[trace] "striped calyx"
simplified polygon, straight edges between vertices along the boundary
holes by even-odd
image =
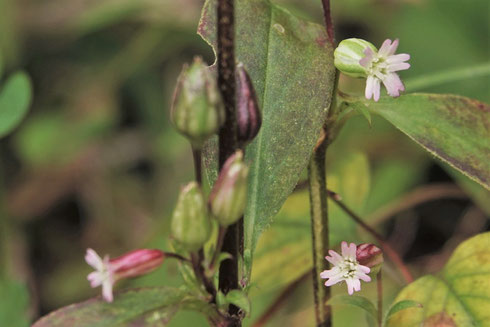
[[[369,48],[376,53],[378,51],[374,45],[367,41],[361,39],[353,38],[342,40],[334,52],[334,63],[337,69],[338,69],[343,73],[350,76],[355,77],[367,77],[368,73],[366,67],[364,67],[360,64],[360,60],[366,56],[365,51],[368,47]]]

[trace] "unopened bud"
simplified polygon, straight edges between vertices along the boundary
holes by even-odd
[[[350,76],[355,77],[366,77],[367,73],[366,68],[360,64],[360,60],[366,56],[365,51],[367,47],[371,48],[374,52],[378,52],[375,46],[369,42],[361,39],[353,38],[342,40],[334,52],[334,63],[337,69],[338,69],[343,73]]]
[[[251,80],[242,63],[239,63],[236,68],[236,88],[237,118],[237,123],[238,131],[237,138],[239,142],[246,143],[252,140],[258,133],[261,126],[261,115],[255,91]]]
[[[373,244],[364,243],[357,246],[356,254],[356,258],[359,264],[369,267],[371,270],[370,274],[375,275],[378,273],[384,261],[383,257],[383,253],[381,249]]]
[[[197,183],[196,182],[192,182],[183,188],[179,196],[178,200],[171,223],[171,233],[174,239],[183,245],[188,251],[195,251],[202,247],[207,240],[209,239],[211,231],[211,223],[209,219],[207,207],[204,197]]]
[[[225,118],[225,114],[223,102],[214,76],[203,62],[201,58],[196,57],[190,67],[185,65],[182,72],[179,77],[173,98],[171,118],[178,131],[190,139],[192,144],[197,147],[201,147],[203,142],[218,131]]]
[[[110,259],[107,255],[102,259],[93,249],[88,249],[85,258],[87,263],[93,267],[95,271],[90,273],[87,278],[92,287],[102,286],[102,290],[103,298],[108,302],[113,302],[113,285],[118,281],[125,278],[130,278],[148,274],[160,266],[163,262],[165,257],[165,253],[157,249],[140,249],[129,252],[115,259]]]
[[[248,167],[243,161],[243,155],[242,151],[238,151],[227,159],[213,187],[209,196],[209,203],[212,215],[217,219],[220,225],[225,226],[231,225],[240,219],[244,212],[247,200],[247,187]]]

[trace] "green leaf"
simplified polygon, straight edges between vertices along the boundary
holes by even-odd
[[[27,313],[29,306],[29,293],[25,284],[14,280],[3,278],[5,279],[0,279],[0,326],[19,327],[26,327],[30,325],[27,317]]]
[[[464,97],[452,95],[420,94],[411,94],[396,98],[384,97],[378,102],[363,100],[365,105],[372,111],[382,116],[431,153],[446,162],[466,175],[490,189],[490,137],[490,106],[482,102]]]
[[[71,305],[60,309],[42,318],[33,325],[33,327],[63,327],[70,326],[74,327],[133,326],[166,326],[178,309],[190,309],[202,312],[211,315],[216,314],[210,305],[197,299],[188,292],[173,288],[163,287],[153,288],[126,290],[116,294],[113,303],[107,303],[99,297],[83,302]]]
[[[415,308],[413,307],[421,308],[423,307],[420,303],[412,300],[403,300],[398,302],[397,302],[391,306],[385,317],[385,321],[387,320],[396,313],[403,310],[410,308]]]
[[[241,290],[231,290],[230,292],[226,294],[226,302],[230,303],[238,307],[242,310],[248,315],[249,315],[251,310],[251,306],[250,301],[245,292]]]
[[[0,51],[0,80],[2,76],[4,71],[4,60],[2,55]]]
[[[32,90],[30,79],[26,73],[22,72],[17,72],[9,78],[3,87],[0,91],[0,137],[4,136],[13,130],[21,121],[26,114],[31,102]]]
[[[376,320],[377,314],[377,310],[373,303],[368,299],[364,297],[355,295],[338,295],[331,298],[327,303],[331,305],[348,305],[355,306],[364,310],[368,314]]]
[[[411,300],[421,303],[424,308],[409,308],[392,315],[387,322],[388,327],[422,326],[426,327],[445,326],[457,327],[478,326],[487,326],[490,319],[490,251],[490,231],[476,236],[462,243],[454,252],[446,265],[438,276],[428,275],[420,278],[403,289],[394,301]]]
[[[248,203],[245,215],[245,248],[251,256],[259,236],[267,227],[293,189],[307,164],[318,137],[327,111],[331,101],[335,74],[332,49],[328,41],[324,27],[297,18],[284,9],[265,0],[236,1],[236,59],[244,64],[252,79],[262,112],[262,127],[257,137],[246,149],[247,160],[251,162]],[[216,0],[208,0],[205,5],[199,27],[199,34],[216,49]],[[251,268],[251,257],[246,257],[244,261],[248,274]]]

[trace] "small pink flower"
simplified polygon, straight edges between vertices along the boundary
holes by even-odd
[[[392,41],[388,39],[383,42],[383,43],[380,49],[376,52],[369,47],[366,47],[364,51],[365,57],[359,60],[359,64],[365,68],[367,72],[367,81],[365,91],[365,98],[370,99],[373,97],[375,101],[378,101],[380,96],[380,83],[382,82],[386,88],[389,95],[393,97],[398,97],[401,91],[405,90],[403,83],[396,72],[410,68],[410,64],[406,62],[410,59],[410,54],[394,54],[399,44],[399,40]]]
[[[92,288],[94,288],[102,285],[102,294],[104,299],[108,302],[113,302],[113,286],[119,279],[135,277],[146,274],[154,270],[163,262],[165,255],[162,251],[155,249],[140,249],[129,252],[117,258],[110,260],[108,254],[102,259],[94,250],[89,248],[86,253],[85,258],[86,262],[96,270],[87,276]]]
[[[340,282],[345,281],[347,285],[349,295],[352,295],[356,291],[360,291],[361,287],[360,279],[366,282],[371,282],[371,278],[367,274],[370,272],[370,268],[359,264],[356,258],[356,245],[353,243],[348,244],[344,241],[341,243],[342,255],[332,250],[328,250],[330,255],[325,257],[333,266],[331,270],[326,270],[320,273],[320,277],[324,279],[329,279],[325,282],[325,286],[331,286]]]

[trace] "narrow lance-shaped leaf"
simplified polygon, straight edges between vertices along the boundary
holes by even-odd
[[[479,101],[460,96],[450,95],[422,94],[412,94],[394,98],[382,98],[379,102],[369,101],[363,103],[373,112],[378,113],[427,150],[490,190],[490,106]]]
[[[265,0],[240,0],[235,2],[236,26],[236,60],[243,63],[253,82],[262,112],[262,127],[256,138],[246,149],[246,159],[251,163],[249,181],[248,203],[245,215],[245,264],[248,275],[251,268],[251,256],[259,235],[269,224],[297,183],[300,174],[306,166],[321,129],[327,111],[331,101],[335,73],[332,48],[328,42],[324,27],[300,19],[292,15],[288,11]],[[215,0],[208,0],[204,7],[198,33],[216,49],[216,25]]]

